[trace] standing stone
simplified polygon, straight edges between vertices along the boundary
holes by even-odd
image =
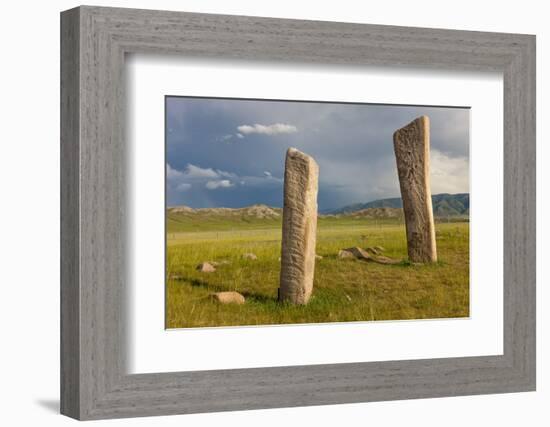
[[[413,262],[437,262],[437,256],[430,183],[430,138],[429,117],[421,116],[394,133],[393,139],[405,219],[409,260]]]
[[[313,158],[293,148],[289,148],[286,154],[284,186],[284,198],[280,281],[279,296],[279,301],[286,301],[296,304],[305,304],[309,301],[313,288],[313,280],[314,276],[317,216],[318,166]]]

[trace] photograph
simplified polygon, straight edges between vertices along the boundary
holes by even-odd
[[[462,106],[428,106],[165,96],[166,196],[166,329],[183,328],[451,318],[468,317],[470,304],[469,255],[469,158],[470,108]]]
[[[77,420],[106,420],[125,425],[143,424],[148,418],[160,425],[180,422],[247,426],[313,424],[317,427],[373,423],[439,426],[443,420],[462,426],[485,419],[502,426],[539,425],[547,411],[550,379],[540,367],[547,334],[537,334],[549,313],[538,306],[547,299],[536,251],[547,242],[537,189],[547,168],[537,168],[537,137],[546,123],[541,78],[550,74],[541,45],[550,33],[541,5],[487,7],[476,2],[452,10],[422,1],[411,8],[407,2],[337,3],[278,2],[241,4],[206,0],[201,2],[142,2],[137,9],[120,2],[99,6],[37,2],[34,9],[11,2],[6,11],[7,45],[17,67],[5,67],[9,111],[6,164],[7,215],[8,252],[22,259],[7,263],[5,323],[15,351],[7,352],[9,408],[4,418],[26,425],[59,425]],[[32,298],[20,278],[29,268],[40,273]],[[33,240],[32,264],[25,232],[31,224],[40,225],[41,237]],[[37,331],[30,339],[21,338],[26,330]]]

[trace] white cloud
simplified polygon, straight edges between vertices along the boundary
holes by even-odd
[[[215,170],[219,177],[233,178],[237,177],[237,175],[233,173],[220,170]]]
[[[233,184],[228,180],[218,180],[214,181],[208,181],[205,186],[207,189],[212,190],[220,188],[228,188],[233,186]]]
[[[201,186],[206,182],[206,189],[226,188],[234,186],[229,179],[223,179],[226,178],[234,178],[237,176],[232,173],[220,170],[216,170],[211,168],[202,168],[192,164],[188,164],[183,171],[172,168],[168,163],[166,169],[167,185],[173,190],[177,192],[185,192],[190,190],[194,185]]]
[[[437,150],[432,149],[430,155],[430,164],[431,186],[432,194],[445,193],[462,193],[469,192],[469,163],[467,157],[450,157]]]
[[[241,139],[244,138],[244,135],[240,133],[238,133],[236,134],[237,138]]]
[[[189,190],[192,186],[192,184],[187,182],[187,176],[185,172],[172,168],[167,162],[166,167],[166,172],[167,186],[174,191],[179,192],[184,192]]]
[[[211,168],[202,168],[198,166],[192,164],[188,164],[184,172],[184,175],[191,178],[217,178],[220,176],[219,171],[216,171]]]
[[[240,134],[254,134],[273,135],[294,133],[299,130],[294,125],[279,123],[268,125],[257,124],[251,125],[241,125],[236,128]]]
[[[280,186],[283,180],[272,175],[270,171],[263,171],[262,175],[258,176],[240,176],[234,173],[212,168],[203,168],[189,163],[182,172],[173,168],[167,163],[167,184],[174,190],[178,192],[185,192],[195,188],[205,188],[209,190],[224,189],[237,186],[258,187],[265,187]]]
[[[237,176],[233,173],[217,169],[209,168],[203,168],[192,164],[188,164],[183,171],[178,170],[173,168],[167,163],[167,179],[173,181],[180,181],[184,179],[212,179],[225,177],[228,178],[236,177]]]
[[[176,169],[173,169],[168,163],[166,166],[166,172],[167,178],[168,180],[172,180],[177,179],[183,177],[184,174],[180,171]]]
[[[284,179],[275,177],[268,171],[264,171],[263,176],[243,176],[239,178],[241,178],[240,185],[250,187],[260,187],[267,188],[278,187],[282,185]]]

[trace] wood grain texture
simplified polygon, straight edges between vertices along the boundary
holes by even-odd
[[[60,377],[61,399],[61,412],[76,418],[80,412],[80,383],[79,379],[80,369],[79,321],[80,317],[79,260],[79,137],[79,111],[80,83],[78,78],[80,66],[79,59],[79,14],[77,9],[66,12],[61,21],[61,96],[62,100],[60,114],[62,125],[60,131],[60,162],[62,166],[60,219],[61,239],[60,245],[61,251],[61,293],[60,297],[61,319],[60,349],[61,361]]]
[[[400,27],[92,7],[83,7],[62,13],[61,173],[62,251],[61,405],[63,414],[80,419],[94,419],[251,409],[534,390],[535,382],[535,36]],[[193,57],[272,61],[289,61],[296,65],[314,63],[350,67],[384,65],[457,70],[484,70],[504,72],[504,355],[496,356],[364,363],[130,375],[126,371],[126,341],[125,304],[129,274],[126,254],[129,237],[124,219],[127,199],[126,170],[124,55],[128,53],[174,54]]]

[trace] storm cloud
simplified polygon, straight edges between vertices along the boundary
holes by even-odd
[[[275,101],[172,97],[168,97],[166,102],[167,206],[186,205],[193,207],[240,207],[258,203],[281,207],[282,197],[285,151],[292,146],[313,156],[320,165],[318,202],[320,210],[333,209],[354,203],[399,196],[399,186],[393,150],[393,132],[421,115],[429,116],[431,124],[431,169],[433,194],[469,192],[469,130],[470,110],[465,108]]]

